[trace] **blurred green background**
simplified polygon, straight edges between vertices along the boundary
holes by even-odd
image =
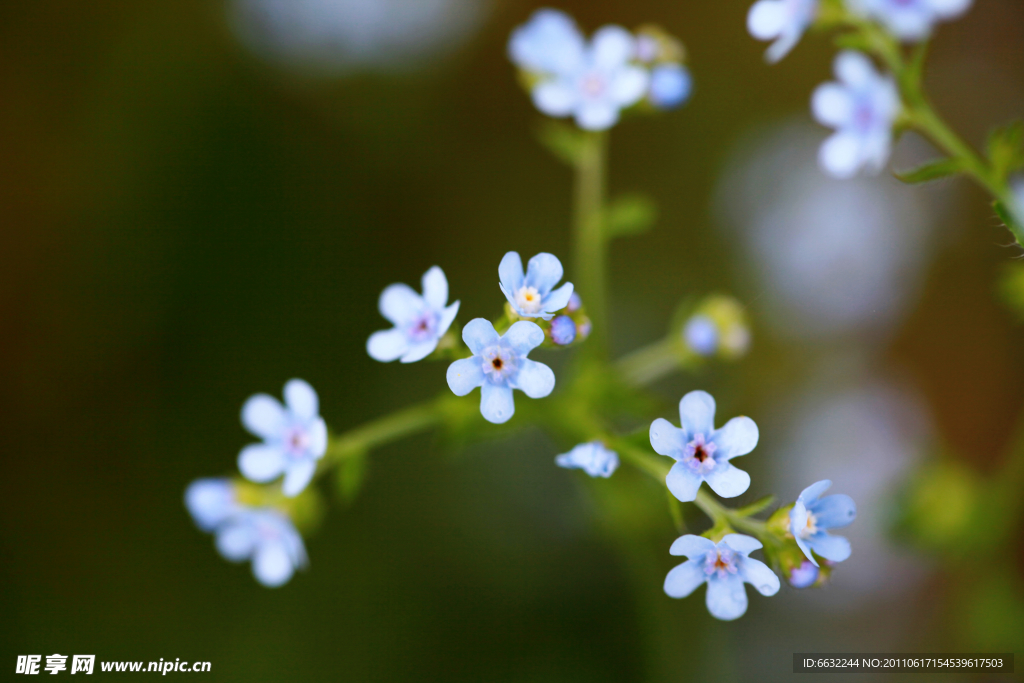
[[[899,248],[915,266],[897,270],[867,305],[855,324],[807,334],[785,317],[786,287],[761,272],[758,242],[744,225],[757,223],[758,188],[813,162],[814,144],[828,133],[809,124],[809,94],[829,76],[833,49],[823,37],[809,35],[782,64],[769,68],[744,26],[749,2],[567,0],[558,4],[590,31],[605,23],[658,23],[686,43],[697,88],[689,106],[668,115],[624,121],[612,135],[610,189],[648,192],[661,207],[657,229],[613,248],[612,346],[619,355],[660,337],[679,299],[722,290],[747,304],[755,341],[747,359],[660,383],[667,418],[681,393],[703,387],[718,397],[721,418],[748,413],[762,426],[761,446],[744,463],[756,482],[741,502],[772,492],[789,501],[816,478],[833,477],[837,492],[861,493],[853,556],[822,591],[752,595],[749,613],[735,624],[714,621],[698,595],[676,602],[661,593],[674,531],[661,492],[630,474],[596,483],[552,466],[564,446],[531,429],[455,453],[428,437],[406,439],[374,454],[361,497],[345,507],[325,484],[330,512],[307,541],[312,567],[279,590],[264,590],[243,567],[225,563],[183,510],[183,488],[196,477],[232,474],[239,449],[251,440],[237,418],[245,397],[301,376],[317,387],[325,420],[336,433],[445,389],[443,364],[380,365],[365,355],[366,337],[386,325],[375,310],[379,290],[393,281],[415,282],[434,263],[445,269],[463,321],[500,311],[496,267],[504,251],[569,253],[570,173],[534,142],[540,116],[517,85],[504,51],[507,35],[542,3],[510,0],[436,3],[441,24],[458,24],[461,37],[381,67],[371,56],[347,68],[306,70],[240,38],[231,5],[214,2],[37,1],[0,3],[0,443],[8,469],[0,509],[3,668],[21,654],[96,654],[99,660],[211,660],[211,680],[510,681],[789,680],[792,652],[1010,651],[1024,641],[1024,552],[1018,508],[1007,507],[995,547],[973,548],[963,522],[1023,449],[1024,331],[996,293],[1002,270],[1017,255],[980,192],[963,182],[916,189],[881,183],[885,196],[940,210],[920,213],[915,241],[871,243],[881,259]],[[1024,4],[1016,0],[980,0],[962,20],[940,27],[927,80],[939,108],[971,142],[1024,110]],[[823,416],[911,414],[864,440],[855,420],[824,436],[800,426],[810,410],[833,405]],[[760,166],[744,166],[765,139],[790,150],[786,130],[813,143]],[[819,464],[796,454],[830,439]],[[928,153],[909,139],[896,156]],[[800,324],[814,328],[818,318],[804,306]],[[961,511],[934,527],[953,499]],[[863,491],[884,491],[873,510]]]

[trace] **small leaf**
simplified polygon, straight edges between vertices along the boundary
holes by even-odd
[[[347,504],[352,503],[358,495],[364,483],[367,469],[367,458],[365,452],[360,452],[340,460],[337,471],[337,478],[338,490],[343,500]]]
[[[993,208],[997,215],[1015,235],[1024,233],[1024,226],[1017,219],[1011,210],[1001,202],[997,200],[992,204]]]
[[[773,504],[775,500],[775,496],[771,495],[767,495],[751,504],[739,509],[735,511],[736,514],[744,517],[749,517],[755,515],[764,510]]]
[[[577,166],[587,143],[587,134],[571,125],[555,121],[545,121],[537,130],[537,138],[552,154],[565,163],[571,166]]]
[[[614,237],[639,234],[649,230],[656,221],[658,213],[656,205],[648,197],[638,194],[630,194],[612,201],[606,210],[604,224],[606,237],[610,239]]]
[[[962,162],[955,158],[946,158],[926,163],[912,170],[894,172],[895,177],[904,183],[917,184],[936,180],[960,173],[964,170]]]

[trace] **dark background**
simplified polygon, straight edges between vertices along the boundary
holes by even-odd
[[[224,562],[182,508],[183,488],[198,476],[231,475],[238,450],[250,440],[237,419],[245,397],[302,376],[320,393],[322,413],[335,433],[444,389],[444,364],[381,365],[365,355],[366,336],[385,325],[376,311],[376,296],[391,281],[415,282],[431,264],[443,266],[464,319],[498,312],[496,265],[505,251],[569,253],[570,174],[533,139],[540,118],[516,83],[504,41],[539,3],[496,1],[476,33],[447,55],[401,71],[310,75],[263,60],[237,41],[218,2],[37,1],[0,3],[0,445],[6,470],[0,505],[1,668],[13,667],[16,654],[96,654],[99,660],[207,659],[217,680],[508,681],[788,680],[793,651],[958,651],[1011,649],[1023,640],[1020,542],[996,567],[978,562],[971,581],[1007,577],[987,630],[971,630],[969,612],[981,603],[960,593],[963,576],[926,551],[913,551],[922,570],[896,594],[840,606],[786,588],[770,601],[750,591],[751,610],[739,623],[717,623],[704,609],[703,594],[675,602],[660,593],[674,532],[658,492],[624,474],[622,485],[655,496],[655,514],[632,529],[599,501],[608,491],[551,465],[561,445],[532,430],[454,455],[426,435],[374,452],[365,489],[348,507],[324,484],[330,512],[307,541],[312,567],[279,590],[263,589],[245,568]],[[771,416],[821,372],[822,344],[782,336],[766,324],[758,286],[714,209],[723,169],[743,136],[779,121],[807,120],[810,91],[830,76],[831,44],[809,35],[783,63],[769,68],[745,28],[746,2],[588,1],[560,2],[589,31],[609,21],[634,26],[654,20],[686,42],[697,85],[693,101],[678,113],[623,122],[613,133],[611,191],[642,189],[658,201],[661,217],[654,232],[617,244],[612,261],[613,348],[620,354],[659,337],[679,298],[722,289],[749,305],[755,345],[746,359],[658,385],[668,406],[689,389],[706,388],[718,397],[722,415],[751,414],[762,427],[762,445],[746,464],[756,481],[787,456]],[[870,374],[910,385],[930,418],[928,443],[982,477],[999,471],[1024,404],[1024,334],[995,294],[1001,268],[1016,257],[981,193],[965,182],[943,186],[956,200],[942,218],[946,236],[932,244],[920,288],[883,341],[849,337],[845,348],[865,348]],[[973,144],[992,126],[1024,112],[1024,5],[1014,0],[980,0],[965,18],[940,28],[927,81],[939,108]],[[777,492],[790,501],[811,479],[800,475]],[[826,593],[858,571],[853,557]]]

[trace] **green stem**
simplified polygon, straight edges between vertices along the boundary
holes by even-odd
[[[384,444],[433,427],[440,423],[444,415],[444,401],[436,399],[425,403],[417,404],[352,429],[330,440],[325,458],[326,462],[331,463],[356,454],[362,453]]]
[[[603,223],[607,145],[607,135],[603,132],[588,132],[576,165],[574,196],[574,220],[575,278],[577,289],[584,301],[593,324],[593,331],[585,347],[588,353],[603,357],[607,354],[608,324],[606,294],[607,245]]]
[[[680,368],[683,360],[680,355],[678,342],[672,338],[665,338],[626,355],[615,362],[615,366],[628,384],[635,386],[642,386],[650,384]]]

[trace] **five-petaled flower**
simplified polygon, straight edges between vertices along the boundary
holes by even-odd
[[[563,277],[563,268],[558,258],[548,253],[539,253],[530,259],[525,276],[520,255],[516,252],[507,252],[499,264],[499,286],[517,315],[526,318],[541,318],[549,321],[556,312],[566,307],[573,293],[573,283],[566,283],[557,289],[553,289]]]
[[[312,479],[318,460],[324,455],[327,445],[327,426],[318,413],[318,396],[309,384],[299,379],[292,379],[284,387],[285,406],[269,395],[259,394],[252,396],[245,404],[242,411],[242,423],[251,433],[264,439],[263,443],[249,445],[242,450],[237,461],[242,475],[255,482],[262,483],[271,481],[283,473],[285,477],[282,488],[284,495],[290,497],[298,495]]]
[[[756,424],[748,417],[735,417],[718,430],[714,429],[715,401],[707,392],[693,391],[683,397],[679,404],[681,429],[661,417],[653,422],[650,429],[650,442],[657,453],[674,458],[677,462],[673,465],[666,478],[666,486],[682,502],[694,501],[701,483],[705,480],[715,493],[723,497],[735,497],[745,492],[750,484],[750,476],[732,465],[728,460],[751,452],[757,445],[759,434]]]
[[[750,552],[762,548],[762,544],[754,538],[739,534],[727,534],[717,544],[703,536],[686,535],[677,539],[670,548],[670,554],[678,556],[686,556],[689,560],[672,569],[665,579],[664,592],[672,598],[684,598],[694,592],[702,583],[707,583],[706,605],[712,616],[722,620],[733,620],[745,614],[748,602],[743,582],[751,583],[762,595],[772,596],[780,590],[780,582],[777,576],[762,562],[748,556]]]
[[[527,354],[544,341],[544,333],[537,324],[527,321],[517,321],[500,337],[487,319],[478,318],[469,322],[463,329],[463,338],[472,353],[472,357],[456,361],[448,367],[447,381],[452,391],[458,396],[465,396],[477,387],[481,388],[481,413],[486,420],[499,425],[507,421],[514,415],[513,389],[519,389],[531,398],[542,398],[550,394],[555,385],[555,375],[548,366],[528,359]]]
[[[813,114],[820,123],[836,128],[837,132],[822,144],[819,155],[819,163],[826,172],[837,178],[851,178],[863,167],[874,174],[880,171],[888,161],[892,140],[893,123],[902,108],[896,84],[891,77],[879,75],[865,54],[847,50],[837,55],[833,70],[839,82],[826,83],[817,88],[812,99]]]
[[[599,441],[595,441],[576,445],[570,452],[556,456],[556,464],[560,467],[571,469],[581,469],[592,477],[610,477],[618,467],[619,463],[618,455],[606,447]]]
[[[766,60],[775,64],[791,51],[814,20],[819,6],[819,0],[759,0],[750,9],[747,19],[748,29],[752,36],[760,40],[776,40],[766,51]]]
[[[942,20],[954,19],[968,10],[974,0],[847,0],[852,8],[877,19],[901,40],[912,41],[921,41],[929,36],[935,24]]]
[[[367,349],[370,356],[378,361],[389,362],[400,358],[403,363],[415,362],[424,358],[432,352],[455,318],[460,304],[459,300],[448,306],[448,282],[440,267],[433,266],[422,277],[422,297],[408,286],[400,283],[390,285],[383,291],[379,300],[379,312],[396,326],[392,329],[376,332],[368,338]]]
[[[834,494],[823,498],[819,498],[831,485],[831,480],[822,480],[804,489],[790,512],[790,530],[800,548],[811,563],[818,567],[818,563],[812,553],[833,562],[839,562],[849,558],[851,551],[850,545],[846,538],[827,534],[826,529],[843,527],[853,522],[856,516],[856,505],[848,495]]]
[[[252,559],[252,570],[255,578],[266,587],[279,587],[291,578],[295,569],[304,568],[308,563],[306,551],[301,537],[287,517],[272,508],[245,509],[230,517],[216,530],[216,546],[223,557],[234,563]]]

